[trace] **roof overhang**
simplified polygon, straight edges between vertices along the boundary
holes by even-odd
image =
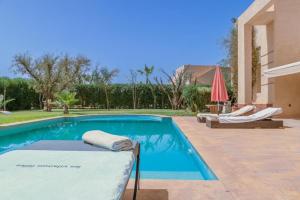
[[[300,73],[300,62],[297,62],[293,63],[277,67],[269,69],[264,71],[264,75],[268,77],[269,78],[273,78],[278,77]]]
[[[274,0],[257,0],[253,2],[249,7],[238,19],[239,23],[243,24],[260,25],[264,25],[270,23],[274,18],[275,8],[274,4]]]

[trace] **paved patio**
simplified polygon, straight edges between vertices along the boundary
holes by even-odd
[[[240,200],[299,200],[300,198],[300,120],[285,120],[286,129],[269,130],[256,129],[244,130],[224,130],[209,129],[203,124],[198,123],[194,117],[174,117],[174,119],[184,133],[215,173],[219,179],[218,181],[171,181],[149,180],[141,180],[141,186],[145,191],[148,189],[160,189],[154,192],[140,193],[145,194],[142,199],[180,199],[197,200],[201,199]],[[157,198],[153,197],[156,193]],[[163,195],[160,195],[160,190]]]

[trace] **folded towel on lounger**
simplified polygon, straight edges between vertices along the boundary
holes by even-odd
[[[82,138],[84,142],[97,146],[104,148],[109,149],[113,151],[126,151],[132,149],[132,142],[129,138],[121,136],[114,135],[98,130],[92,130],[94,131],[89,131],[83,134]]]

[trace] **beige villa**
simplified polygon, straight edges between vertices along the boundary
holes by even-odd
[[[261,107],[271,106],[282,107],[284,112],[283,117],[300,117],[300,0],[255,0],[252,4],[238,19],[238,86],[238,101],[239,105],[249,104],[253,103]],[[256,71],[256,76],[253,80],[252,73],[252,33],[255,33],[256,37],[255,45],[259,48],[260,66]],[[251,83],[255,80],[255,85]]]

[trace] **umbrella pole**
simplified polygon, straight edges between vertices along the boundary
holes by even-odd
[[[217,113],[219,116],[219,100],[217,103]]]

